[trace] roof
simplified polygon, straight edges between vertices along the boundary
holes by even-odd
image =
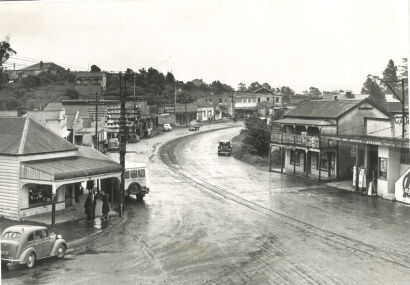
[[[75,121],[76,115],[70,114],[71,115],[67,115],[67,129],[72,129],[73,127],[73,125]]]
[[[400,102],[386,102],[385,105],[386,108],[389,113],[402,113],[402,103]],[[408,109],[408,105],[406,103],[405,105],[405,111],[409,110]]]
[[[76,74],[76,78],[98,78],[103,77],[105,73],[103,72],[79,72]]]
[[[143,168],[147,167],[147,164],[143,163],[134,162],[130,161],[125,161],[125,167],[126,169],[135,168]]]
[[[30,161],[23,162],[22,165],[30,169],[39,171],[45,175],[41,175],[47,180],[48,179],[59,180],[86,177],[97,175],[119,172],[122,170],[121,165],[111,160],[104,160],[88,158],[80,156],[74,156],[70,157],[66,157],[50,159]],[[29,178],[31,171],[21,171],[21,178]]]
[[[0,154],[11,155],[20,155],[35,154],[59,152],[66,151],[77,150],[77,147],[76,147],[64,139],[60,137],[51,130],[41,124],[29,116],[22,117],[0,117]]]
[[[272,94],[272,92],[264,87],[260,87],[262,88],[259,88],[253,91],[253,93],[267,93]]]
[[[326,120],[308,119],[287,118],[286,118],[278,120],[276,120],[271,123],[283,124],[302,125],[321,126],[334,126],[335,124]]]
[[[105,155],[92,147],[82,146],[78,146],[78,154],[83,157],[96,159],[103,160],[114,161],[109,156]]]
[[[198,107],[213,107],[213,105],[209,102],[208,102],[203,99],[198,99],[193,103]]]
[[[259,102],[257,105],[258,108],[260,108],[273,107],[274,105],[273,101],[261,101],[263,102]]]
[[[47,229],[47,228],[43,226],[33,225],[14,225],[5,229],[3,232],[10,231],[22,233],[25,231],[22,229],[26,229],[32,231],[38,230]]]
[[[50,110],[46,111],[27,111],[27,114],[31,117],[35,118],[36,120],[41,122],[45,124],[47,121],[52,120],[60,120],[60,115],[59,111],[55,110]]]
[[[367,99],[363,100],[312,100],[304,102],[295,109],[288,112],[283,117],[293,117],[310,118],[314,118],[335,119],[340,117],[348,111],[365,101],[370,102]]]
[[[53,103],[49,103],[44,109],[44,111],[56,111],[63,110],[64,108],[62,104],[63,103],[57,102],[51,102]]]
[[[21,70],[37,70],[54,69],[59,69],[64,70],[64,68],[54,63],[50,62],[43,62],[43,63],[40,62],[33,65],[20,69]],[[41,68],[41,63],[44,66],[42,67]]]

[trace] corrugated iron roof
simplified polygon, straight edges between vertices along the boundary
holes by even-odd
[[[111,160],[106,160],[94,159],[78,156],[73,157],[67,157],[52,159],[40,160],[23,162],[22,164],[27,167],[37,170],[52,176],[54,180],[58,180],[78,178],[111,173],[120,172],[122,171],[121,165]],[[21,178],[30,178],[28,177],[24,177],[24,171]]]
[[[4,117],[0,118],[0,153],[8,155],[20,155],[59,152],[64,151],[76,150],[77,148],[66,140],[62,138],[46,127],[29,116],[22,117],[10,117],[12,118]]]
[[[326,120],[308,119],[287,118],[286,118],[283,119],[272,121],[272,123],[283,124],[302,125],[321,126],[334,126],[335,124]]]
[[[307,101],[298,106],[297,108],[286,113],[283,117],[307,117],[316,118],[335,119],[339,117],[349,110],[360,104],[363,100],[360,101],[356,100],[310,100],[312,101]]]

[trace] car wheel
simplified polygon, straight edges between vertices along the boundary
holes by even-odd
[[[66,252],[66,246],[62,244],[62,246],[61,244],[57,251],[57,258],[63,258],[65,256]]]
[[[27,259],[26,266],[29,268],[33,268],[35,264],[36,260],[36,256],[34,252],[31,252],[28,257]]]

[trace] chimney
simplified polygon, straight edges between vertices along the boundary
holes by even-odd
[[[43,69],[43,61],[40,61],[40,69]]]

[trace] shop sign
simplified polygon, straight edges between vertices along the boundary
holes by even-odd
[[[395,142],[383,141],[379,141],[374,139],[360,138],[355,138],[337,137],[328,137],[336,141],[352,143],[366,144],[371,145],[390,146],[396,147],[405,146],[402,144],[408,143],[406,142]]]
[[[165,105],[164,108],[164,113],[170,113],[174,114],[175,112],[175,105]]]

